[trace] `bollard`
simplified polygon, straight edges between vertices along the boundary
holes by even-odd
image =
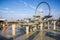
[[[48,29],[50,29],[49,26],[49,20],[48,23]]]
[[[26,38],[28,38],[29,34],[29,26],[26,26]]]
[[[13,40],[15,39],[15,26],[17,25],[13,24],[12,25],[12,32]]]
[[[34,28],[34,31],[36,31],[36,25]]]
[[[29,34],[29,26],[26,26],[26,34]]]
[[[54,21],[54,30],[56,30],[56,21]]]
[[[43,23],[41,21],[40,28],[42,31],[43,29]]]

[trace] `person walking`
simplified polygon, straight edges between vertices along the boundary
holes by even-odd
[[[6,31],[8,27],[6,24],[3,28],[3,31]]]

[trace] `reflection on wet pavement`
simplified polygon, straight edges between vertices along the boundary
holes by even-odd
[[[37,31],[34,33],[25,40],[33,40],[35,36],[40,32],[38,31]]]
[[[26,34],[25,30],[26,30],[23,26],[21,29],[17,29],[18,31],[17,30],[16,35],[14,39],[15,40],[60,40],[60,31],[58,30],[51,30],[49,31],[45,30],[47,31],[43,30],[44,31],[38,31],[32,32],[27,35]],[[12,35],[10,31],[7,32],[6,30],[6,32],[0,31],[0,40],[13,40],[13,39]],[[9,28],[9,30],[10,30],[10,29]],[[27,36],[28,36],[28,37],[27,38]]]

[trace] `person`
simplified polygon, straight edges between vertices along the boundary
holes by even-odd
[[[0,31],[2,31],[3,30],[3,26],[1,24],[0,26]]]
[[[8,27],[6,24],[3,28],[3,31],[6,31]]]

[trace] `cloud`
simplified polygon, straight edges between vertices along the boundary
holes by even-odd
[[[23,2],[24,6],[27,7],[28,7],[28,4],[25,2]]]
[[[11,10],[11,9],[7,7],[8,8],[3,8],[3,10],[0,9],[0,12],[5,13],[7,13],[5,17],[4,15],[4,18],[9,19],[18,19],[27,18],[33,16],[33,13],[29,14],[28,10],[27,13],[28,14],[21,14],[25,12],[19,13],[18,12]],[[33,6],[24,1],[22,1],[24,5],[24,7],[28,8],[26,7],[29,7],[32,11],[32,8],[35,12],[36,6]],[[6,16],[7,16],[7,17],[6,18]]]
[[[31,14],[32,15],[28,14],[16,14],[18,13],[12,14],[9,13],[4,16],[4,17],[9,20],[15,20],[19,19],[28,18],[29,16],[29,18],[33,15]],[[6,16],[7,16],[7,17],[6,18]]]
[[[8,8],[3,8],[6,10],[11,10]]]
[[[35,10],[37,8],[35,6],[29,5],[30,7],[31,8]]]
[[[26,14],[22,13],[17,13],[17,12],[12,10],[9,8],[2,8],[4,9],[0,9],[0,12],[4,14],[1,14],[3,18],[10,20],[14,20],[26,18],[30,17],[34,14],[30,14],[24,13]]]
[[[15,4],[20,6],[23,5],[25,7],[29,6],[28,5],[28,3],[24,1],[18,1],[20,2],[16,2]]]
[[[53,9],[52,11],[51,9],[51,14],[53,17],[54,18],[59,18],[60,16],[60,11],[55,9]]]
[[[25,7],[29,7],[35,10],[36,8],[36,7],[29,4],[27,2],[23,1],[23,3]]]
[[[14,13],[14,11],[13,11],[9,8],[2,8],[4,9],[0,9],[0,12],[3,13]]]

